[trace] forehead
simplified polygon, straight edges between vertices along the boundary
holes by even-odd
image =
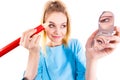
[[[114,13],[109,12],[105,12],[105,14],[104,12],[102,16],[111,16],[112,18],[113,14]]]
[[[45,19],[46,22],[51,22],[49,21],[60,24],[61,23],[67,22],[67,18],[66,15],[60,12],[54,12],[50,14],[49,13],[46,17],[46,21]]]

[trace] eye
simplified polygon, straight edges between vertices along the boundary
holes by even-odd
[[[48,24],[49,28],[54,28],[56,26],[53,24],[49,24],[49,26]]]
[[[103,42],[101,40],[97,40],[98,44],[102,44]]]
[[[66,26],[67,25],[62,25],[61,28],[65,28]]]
[[[109,22],[111,20],[108,18],[104,18],[106,19],[101,19],[100,22],[104,23],[105,22]]]

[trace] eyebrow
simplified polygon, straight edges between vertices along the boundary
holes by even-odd
[[[112,18],[114,16],[102,16],[99,20],[108,18]]]
[[[52,21],[49,21],[49,23],[56,24]],[[67,23],[68,22],[63,22],[62,25]]]
[[[101,16],[104,17],[113,17],[111,15],[109,16]]]
[[[54,22],[50,21],[48,22],[51,23],[56,24]]]

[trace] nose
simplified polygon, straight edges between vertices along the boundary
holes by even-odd
[[[59,35],[61,31],[60,32],[61,29],[60,28],[56,28],[55,30],[55,34],[58,35]]]

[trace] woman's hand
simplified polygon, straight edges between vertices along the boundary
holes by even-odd
[[[29,50],[29,55],[28,62],[24,76],[25,77],[29,79],[27,80],[33,80],[35,77],[37,73],[38,66],[39,60],[39,58],[40,54],[39,56],[40,48],[39,43],[40,39],[40,35],[38,34],[32,35],[38,30],[34,29],[30,29],[26,31],[25,31],[22,36],[20,41],[20,45],[21,45],[27,49]]]
[[[101,37],[102,43],[100,42],[99,44],[95,38],[98,31],[98,30],[93,33],[89,38],[86,44],[86,80],[96,80],[96,72],[97,64],[97,60],[111,53],[112,53],[115,48],[118,42],[119,44],[120,40],[120,28],[116,28],[115,26],[115,30],[116,32],[113,36],[107,37],[103,36]],[[108,41],[105,41],[106,40]]]
[[[108,36],[101,36],[101,39],[103,39],[103,42],[102,43],[98,43],[98,42],[95,38],[96,35],[98,31],[95,31],[89,38],[86,44],[86,57],[89,59],[95,59],[95,60],[107,55],[113,52],[113,51],[116,47],[117,43],[119,43],[120,41],[120,28],[115,27],[115,34],[112,36],[106,37]],[[106,40],[108,41],[105,41]]]
[[[40,50],[39,42],[40,42],[40,35],[39,34],[35,34],[34,36],[33,34],[37,31],[36,29],[30,29],[24,32],[21,38],[21,40],[20,40],[20,45],[21,45],[27,49],[28,49],[30,53],[39,53]],[[33,35],[33,36],[32,35]]]

